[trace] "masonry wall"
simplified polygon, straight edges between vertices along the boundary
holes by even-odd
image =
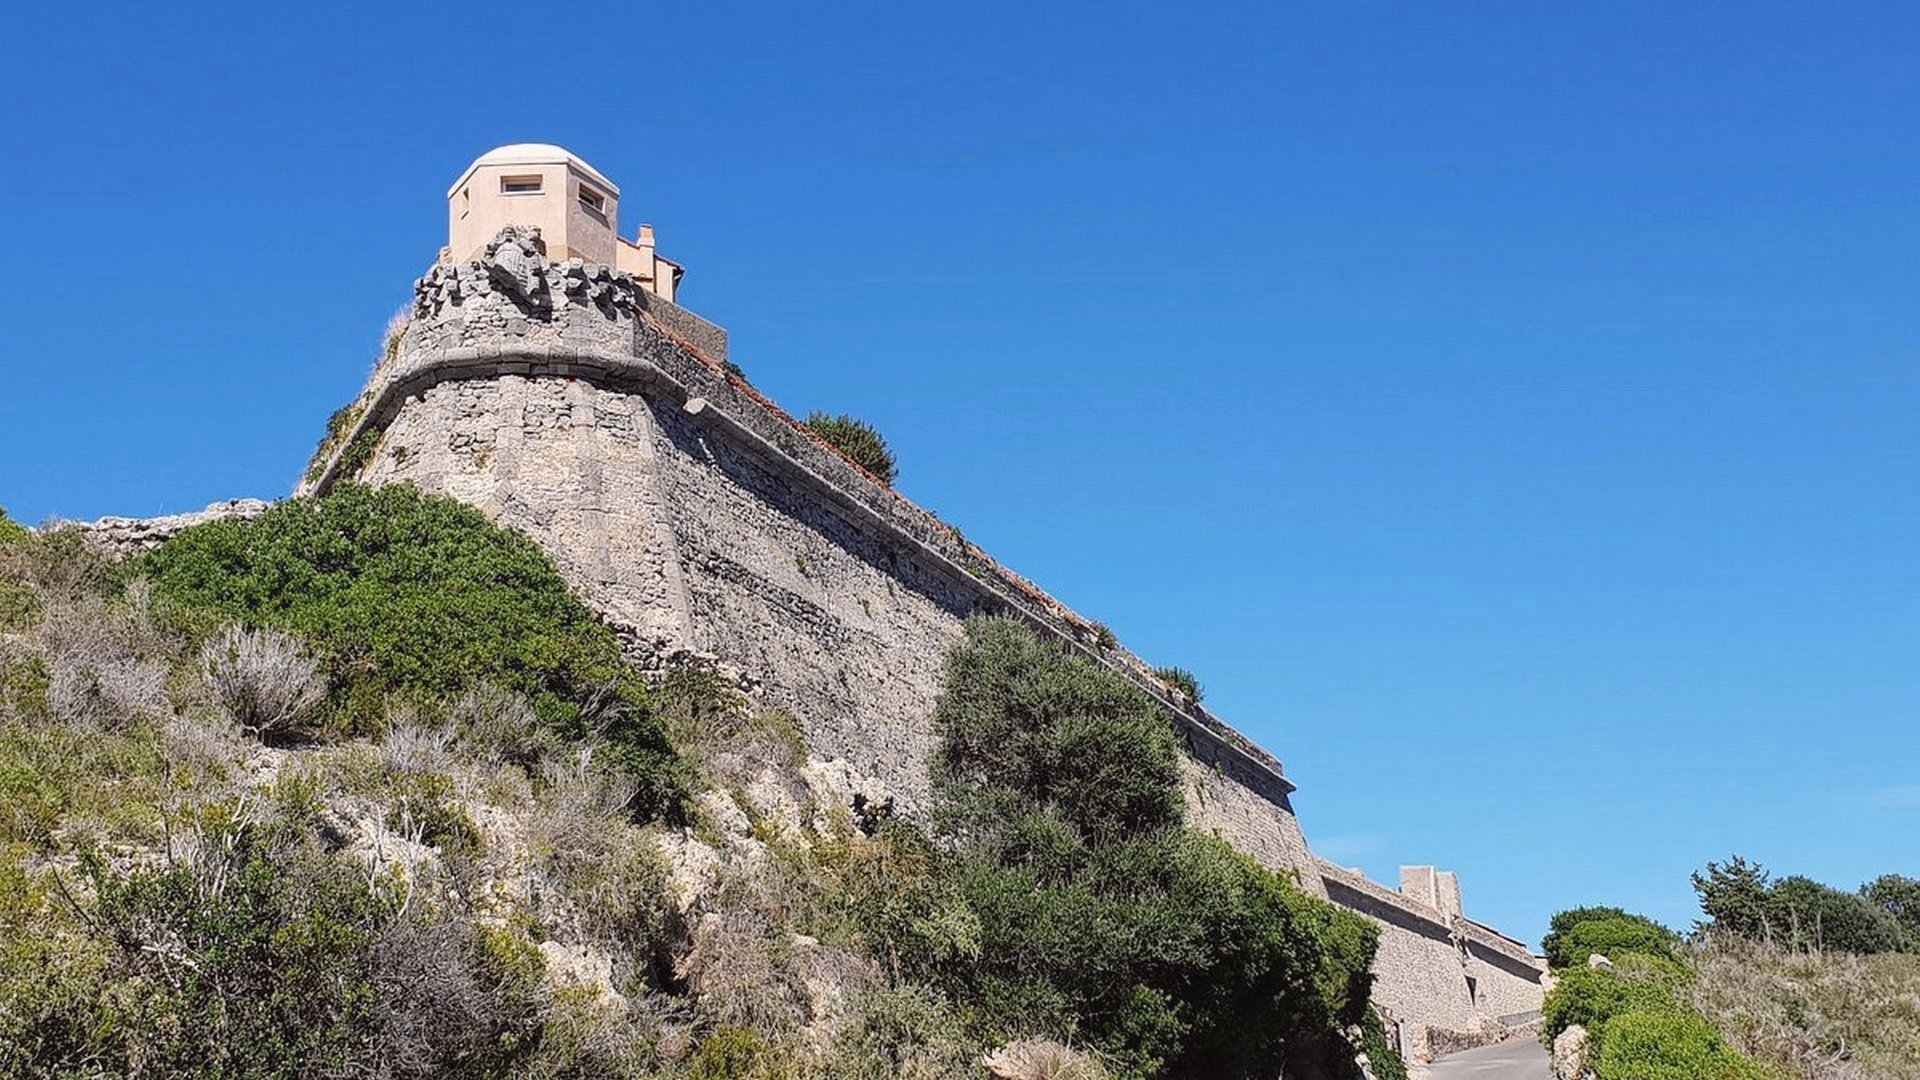
[[[1178,698],[1125,648],[1100,643],[1098,630],[812,437],[696,343],[724,347],[724,336],[600,266],[549,263],[508,246],[499,265],[438,268],[420,283],[413,321],[399,354],[381,367],[358,403],[357,424],[301,487],[315,492],[348,475],[374,482],[408,481],[466,502],[539,541],[567,578],[640,651],[663,657],[687,650],[710,654],[764,681],[764,695],[793,712],[816,758],[840,758],[889,789],[909,816],[926,809],[933,709],[945,657],[970,615],[1019,617],[1134,681],[1174,715],[1188,748],[1183,775],[1189,822],[1382,925],[1375,999],[1418,1040],[1428,1028],[1471,1031],[1480,1019],[1539,1008],[1538,964],[1517,944],[1313,859],[1293,811],[1290,785],[1276,760],[1196,704]],[[363,430],[380,438],[370,462],[349,462],[344,449]]]

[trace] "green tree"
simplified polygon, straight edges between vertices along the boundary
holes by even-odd
[[[1793,945],[1865,954],[1897,951],[1904,942],[1903,928],[1895,917],[1857,894],[1837,889],[1802,876],[1789,876],[1774,883],[1769,898],[1769,920],[1777,937]]]
[[[989,1037],[1038,1032],[1093,1044],[1131,1075],[1247,1077],[1350,1069],[1351,1052],[1339,1032],[1366,1019],[1375,931],[1364,919],[1317,900],[1217,840],[1183,828],[1178,743],[1168,716],[1128,681],[1008,620],[977,620],[952,656],[935,720],[943,737],[935,768],[941,790],[937,818],[957,894],[978,923],[977,950],[963,957],[926,961],[921,968],[952,997],[976,1009]]]
[[[863,469],[885,484],[892,485],[897,475],[897,463],[884,438],[872,425],[849,414],[833,415],[816,410],[805,419],[804,425]]]
[[[1615,962],[1629,955],[1645,956],[1668,962],[1676,960],[1673,950],[1679,938],[1672,931],[1641,916],[1623,915],[1609,918],[1584,920],[1569,928],[1557,943],[1557,953],[1549,957],[1551,965],[1562,969],[1586,965],[1590,957],[1597,954]]]
[[[1909,951],[1920,951],[1920,879],[1889,873],[1861,887],[1862,896],[1872,905],[1891,916],[1902,926],[1905,936],[1903,948]]]
[[[1709,861],[1703,870],[1693,874],[1691,880],[1707,920],[1704,925],[1708,929],[1756,939],[1765,934],[1769,920],[1770,876],[1761,866],[1736,855],[1725,864]]]

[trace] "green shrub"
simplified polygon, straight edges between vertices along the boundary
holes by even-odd
[[[1776,938],[1791,946],[1865,954],[1891,952],[1900,949],[1906,940],[1902,926],[1892,914],[1875,906],[1859,894],[1842,891],[1801,876],[1791,876],[1775,881],[1769,895],[1769,920]]]
[[[776,1075],[772,1067],[771,1054],[759,1035],[754,1030],[738,1027],[726,1027],[716,1031],[701,1043],[692,1060],[688,1075],[691,1080],[761,1080]]]
[[[1894,884],[1882,885],[1881,900],[1873,899],[1871,884],[1858,893],[1842,891],[1799,875],[1773,880],[1761,866],[1736,856],[1725,864],[1710,862],[1692,877],[1710,931],[1756,941],[1772,941],[1786,946],[1869,954],[1896,951],[1909,947],[1910,936],[1899,915],[1898,902],[1886,903]]]
[[[1610,1020],[1630,1012],[1686,1011],[1673,995],[1670,987],[1659,981],[1633,977],[1616,971],[1582,968],[1565,970],[1543,1006],[1542,1040],[1548,1045],[1567,1028],[1576,1025],[1586,1028],[1595,1047],[1603,1040]]]
[[[23,542],[32,536],[32,531],[12,519],[4,508],[0,506],[0,545],[10,545]]]
[[[1629,955],[1644,955],[1671,962],[1675,959],[1673,950],[1678,941],[1677,935],[1652,921],[1637,915],[1588,920],[1574,924],[1555,942],[1558,953],[1549,958],[1554,967],[1569,968],[1585,965],[1592,955],[1598,954],[1616,962]]]
[[[1867,901],[1894,918],[1902,927],[1906,936],[1904,951],[1920,951],[1920,879],[1888,873],[1862,887],[1861,894]]]
[[[891,485],[897,476],[897,463],[884,438],[871,424],[847,414],[835,416],[816,410],[803,421],[806,427],[884,484]]]
[[[974,1011],[982,1042],[1036,1034],[1098,1049],[1121,1075],[1261,1076],[1321,1070],[1345,1076],[1353,1054],[1341,1031],[1366,1018],[1376,931],[1364,918],[1320,901],[1217,840],[1182,827],[1177,741],[1168,716],[1127,680],[1008,620],[976,620],[952,656],[935,719],[943,741],[935,765],[942,792],[936,816],[949,859],[948,880],[978,924],[978,951],[907,964]]]
[[[603,740],[604,753],[643,783],[636,810],[656,814],[675,806],[677,783],[673,753],[643,684],[624,664],[616,637],[579,602],[532,540],[492,525],[474,509],[397,484],[374,488],[342,483],[324,497],[289,500],[250,520],[222,520],[184,531],[136,564],[188,627],[202,632],[230,621],[297,632],[326,656],[334,714],[348,730],[372,730],[381,723],[390,696],[438,700],[483,682],[525,696],[543,723],[571,737]]]
[[[1155,669],[1155,675],[1178,695],[1183,697],[1195,704],[1201,703],[1203,696],[1203,690],[1193,673],[1181,667],[1161,667]]]
[[[99,921],[117,945],[115,968],[148,991],[122,1021],[137,1041],[147,1071],[161,1075],[303,1076],[365,1061],[378,1025],[379,996],[371,958],[376,930],[393,915],[393,906],[341,862],[303,861],[260,828],[215,822],[211,841],[225,850],[225,869],[213,875],[185,865],[116,875],[97,862],[90,867]]]
[[[1598,1080],[1765,1080],[1765,1073],[1750,1060],[1727,1045],[1711,1025],[1691,1010],[1631,1011],[1615,1017],[1607,1026],[1605,1038],[1592,1060]]]

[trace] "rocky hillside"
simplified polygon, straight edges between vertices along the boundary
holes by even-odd
[[[938,714],[940,796],[927,820],[897,820],[888,797],[838,761],[813,759],[787,716],[759,704],[746,677],[695,657],[641,671],[567,590],[538,548],[465,508],[404,487],[350,487],[195,527],[134,559],[110,558],[72,529],[32,534],[0,518],[0,1076],[1273,1077],[1403,1076],[1366,1004],[1374,929],[1183,825],[1174,727],[1131,685],[1003,622],[979,622],[953,657]]]

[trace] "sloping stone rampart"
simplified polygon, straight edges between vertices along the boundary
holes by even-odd
[[[414,319],[397,354],[380,367],[360,400],[359,421],[301,490],[322,491],[351,470],[344,456],[363,431],[378,434],[378,447],[356,475],[373,483],[406,480],[465,501],[537,539],[588,601],[610,620],[660,649],[704,651],[765,679],[768,694],[794,712],[818,757],[843,757],[889,785],[909,814],[927,803],[932,708],[945,656],[967,616],[990,613],[1020,617],[1127,676],[1178,718],[1193,756],[1188,769],[1190,818],[1319,893],[1319,880],[1290,804],[1291,787],[1277,761],[1202,708],[1175,697],[1130,651],[1101,643],[1101,631],[961,538],[958,532],[863,472],[658,318],[659,304],[589,266],[551,264],[516,253],[510,267],[438,268],[421,282]]]
[[[397,352],[378,368],[352,414],[357,418],[299,488],[316,493],[343,479],[411,483],[465,501],[538,541],[584,598],[641,651],[709,653],[764,680],[764,693],[793,712],[816,757],[838,759],[889,788],[903,813],[918,815],[930,800],[927,766],[936,739],[930,721],[945,655],[972,614],[1017,616],[1130,679],[1176,717],[1189,752],[1182,767],[1189,821],[1380,925],[1375,1001],[1417,1057],[1437,1031],[1471,1039],[1495,1030],[1492,1018],[1539,1009],[1541,965],[1519,942],[1314,859],[1300,830],[1281,763],[1203,708],[1174,694],[1141,659],[821,441],[724,364],[725,333],[598,265],[548,262],[508,231],[487,263],[438,267],[419,283],[412,321]]]

